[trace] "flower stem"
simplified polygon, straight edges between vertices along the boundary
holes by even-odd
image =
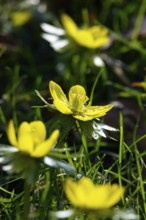
[[[23,216],[23,220],[29,220],[30,218],[30,193],[31,185],[26,182],[28,181],[25,181],[24,192],[24,201]]]

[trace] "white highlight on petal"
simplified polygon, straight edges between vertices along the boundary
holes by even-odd
[[[11,170],[13,166],[11,165],[6,165],[2,167],[2,170],[7,172]]]
[[[59,37],[58,36],[50,34],[44,33],[40,36],[42,36],[42,38],[49,42],[51,46],[55,51],[59,51],[68,45],[68,43],[69,43],[67,39],[61,39],[63,40],[59,39]]]
[[[50,34],[44,33],[40,35],[42,36],[42,38],[48,41],[48,42],[53,44],[54,43],[59,39],[58,36]]]
[[[116,212],[112,219],[115,220],[121,220],[119,219],[128,220],[139,220],[139,216],[136,214],[135,213],[133,210],[125,210],[123,211],[117,210],[117,214]]]
[[[93,58],[93,62],[96,66],[100,67],[104,67],[105,65],[102,59],[98,56],[94,56]]]
[[[40,0],[28,0],[26,1],[25,2],[25,3],[34,5],[38,5],[40,2]]]
[[[58,51],[62,49],[67,46],[69,42],[67,41],[69,40],[59,40],[54,43],[50,45],[52,46],[54,50]]]
[[[52,25],[45,23],[43,23],[39,26],[41,26],[42,30],[50,34],[55,34],[53,35],[61,36],[65,35],[66,32],[61,28],[58,28]]]
[[[0,157],[0,163],[4,163],[5,161],[5,157]]]
[[[61,219],[68,218],[74,214],[74,210],[69,209],[69,210],[58,211],[50,213],[55,217]]]
[[[92,135],[92,136],[96,141],[99,137],[100,136],[101,136],[105,138],[107,138],[106,132],[103,130],[113,131],[117,131],[119,130],[115,128],[104,124],[101,124],[95,121],[93,121],[93,130],[94,128]]]

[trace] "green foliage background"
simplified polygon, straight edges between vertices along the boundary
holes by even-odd
[[[44,121],[48,127],[52,125],[53,129],[55,118],[54,113],[50,112],[45,108],[38,108],[33,106],[42,106],[42,102],[36,94],[35,90],[38,90],[47,101],[51,99],[48,87],[48,82],[52,80],[60,84],[66,93],[67,93],[71,85],[80,84],[86,88],[88,96],[90,96],[94,83],[100,73],[98,81],[93,94],[93,105],[107,104],[110,102],[122,103],[122,109],[118,105],[118,110],[113,110],[105,117],[104,121],[109,125],[118,128],[120,132],[114,137],[117,141],[100,139],[95,144],[86,140],[75,138],[76,133],[72,133],[67,136],[70,126],[64,125],[63,129],[65,140],[65,146],[73,146],[79,154],[83,153],[77,149],[82,144],[89,148],[89,154],[86,159],[81,159],[75,163],[71,157],[67,155],[63,155],[63,159],[76,167],[79,174],[83,173],[88,176],[96,182],[100,181],[94,173],[100,173],[101,182],[106,182],[106,177],[112,182],[118,182],[127,186],[127,200],[121,202],[121,208],[133,209],[137,215],[141,216],[141,219],[145,219],[146,214],[145,175],[145,166],[146,147],[145,143],[146,125],[145,105],[146,101],[145,89],[146,53],[146,0],[124,1],[126,0],[106,0],[102,1],[90,0],[78,0],[28,1],[0,0],[0,115],[0,122],[1,144],[9,144],[6,134],[7,123],[12,117],[18,124],[25,120],[30,121],[39,119]],[[91,25],[100,23],[107,27],[111,34],[111,41],[108,46],[99,50],[90,51],[81,47],[77,50],[70,50],[65,53],[58,53],[53,50],[47,41],[41,37],[42,31],[40,24],[44,22],[51,24],[58,27],[62,27],[60,17],[62,13],[66,13],[72,17],[75,22],[79,25],[83,23]],[[39,179],[35,187],[35,196],[31,196],[31,200],[36,206],[37,214],[35,219],[48,219],[48,212],[67,209],[68,203],[64,198],[62,187],[63,183],[63,178],[56,177],[60,171],[56,168],[54,169],[42,167],[41,174],[41,180]],[[1,171],[0,184],[2,195],[0,193],[0,204],[2,208],[0,215],[1,219],[19,219],[23,204],[23,180],[15,175],[10,177]],[[31,20],[20,26],[15,26],[12,21],[11,16],[14,11],[25,11],[31,13]],[[101,57],[105,63],[104,67],[100,67],[93,64],[92,55],[97,55]],[[144,87],[133,87],[134,82],[143,82]],[[38,189],[42,183],[49,183],[44,191]],[[92,157],[93,164],[90,163],[89,157]],[[57,187],[58,191],[54,191]]]

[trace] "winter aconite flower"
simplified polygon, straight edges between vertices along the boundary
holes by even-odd
[[[106,44],[108,43],[109,39],[108,33],[108,29],[98,25],[86,28],[78,28],[78,27],[74,21],[73,22],[72,18],[65,14],[63,14],[61,18],[64,28],[65,29],[68,36],[72,39],[78,44],[84,47],[90,48],[93,49],[101,47]]]
[[[53,99],[53,103],[56,109],[62,113],[67,115],[71,115],[75,118],[82,121],[87,121],[104,116],[112,107],[112,105],[111,104],[103,106],[91,106],[86,102],[90,99],[86,96],[86,92],[85,90],[82,86],[78,85],[72,86],[69,91],[68,100],[67,98],[60,86],[56,83],[52,81],[49,82],[49,87],[51,95]]]
[[[12,13],[11,14],[11,20],[13,25],[16,26],[21,26],[25,24],[26,23],[31,19],[32,15],[30,12],[24,11],[16,11]]]
[[[18,133],[16,135],[16,131],[12,119],[9,123],[7,132],[8,138],[11,144],[19,150],[20,152],[25,153],[31,156],[36,158],[43,157],[48,154],[55,145],[57,142],[59,135],[59,130],[56,129],[56,130],[52,132],[52,133],[48,139],[46,139],[46,129],[44,123],[41,121],[34,121],[29,123],[27,122],[22,122],[19,127],[18,129]]]
[[[81,178],[78,182],[74,182],[71,178],[68,178],[65,184],[65,192],[67,197],[72,204],[77,207],[81,209],[106,209],[110,208],[119,202],[125,191],[125,188],[120,186],[116,184],[110,185],[111,184],[98,185],[94,185],[94,184],[91,180],[86,177]]]
[[[53,49],[57,51],[60,51],[65,48],[69,45],[74,45],[74,43],[78,45],[86,48],[93,49],[99,48],[105,45],[109,42],[110,38],[109,36],[108,29],[100,25],[95,25],[91,27],[81,27],[80,29],[72,19],[71,17],[64,13],[61,17],[63,28],[59,28],[52,25],[45,23],[41,23],[41,28],[46,32],[42,34],[42,37],[49,42]]]

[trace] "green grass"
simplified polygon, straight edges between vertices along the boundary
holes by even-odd
[[[65,219],[72,220],[76,219],[103,220],[141,220],[146,219],[146,121],[145,106],[146,100],[145,87],[132,86],[134,82],[145,82],[145,77],[146,33],[141,28],[141,24],[145,18],[145,0],[130,2],[126,2],[122,0],[114,1],[79,1],[73,0],[69,2],[56,0],[52,2],[44,1],[44,6],[40,3],[32,5],[23,1],[24,5],[13,1],[9,4],[4,1],[0,1],[1,6],[0,10],[2,23],[0,25],[1,36],[0,49],[0,167],[0,220],[30,220],[49,220]],[[117,128],[117,131],[107,131],[107,138],[99,137],[96,141],[92,137],[92,121],[82,122],[71,117],[60,113],[54,110],[51,105],[52,101],[48,86],[50,80],[56,81],[67,95],[72,85],[82,85],[85,89],[92,105],[104,105],[114,101],[122,103],[123,107],[119,106],[108,112],[106,116],[101,118],[101,122]],[[42,31],[39,24],[45,22],[62,28],[60,16],[64,11],[75,20],[77,24],[94,25],[101,23],[109,29],[111,36],[111,42],[108,47],[94,50],[85,48],[72,44],[69,49],[61,53],[54,51],[46,41],[41,38]],[[28,121],[41,120],[45,123],[48,137],[55,128],[60,129],[60,138],[55,148],[50,152],[48,166],[43,158],[39,159],[30,158],[26,155],[9,152],[10,146],[7,135],[7,128],[9,119],[13,119],[17,129],[22,121]],[[66,178],[71,177],[75,180],[79,180],[83,176],[88,176],[95,184],[116,183],[125,187],[126,191],[119,203],[107,210],[80,210],[69,201],[64,191],[64,185]],[[29,11],[32,16],[28,22],[17,27],[11,22],[11,13],[17,9]],[[101,67],[94,64],[93,59],[97,55],[104,61],[105,65]],[[5,165],[14,165],[14,172],[8,172]],[[44,7],[44,11],[39,10]]]

